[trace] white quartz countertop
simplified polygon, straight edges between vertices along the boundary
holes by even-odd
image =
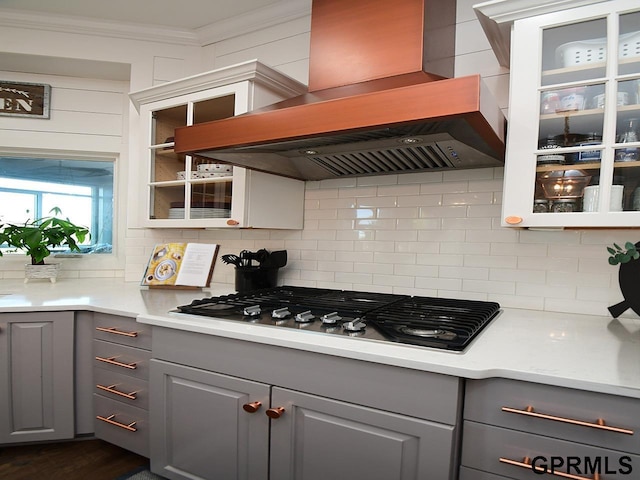
[[[640,398],[640,318],[631,315],[621,319],[599,316],[577,315],[505,308],[462,354],[433,349],[290,329],[171,313],[175,307],[199,298],[233,293],[230,285],[221,285],[202,290],[149,290],[134,283],[113,279],[60,279],[56,284],[37,281],[23,285],[20,280],[0,280],[0,313],[61,310],[88,310],[133,317],[145,324],[249,341],[384,364],[475,379],[501,377]]]

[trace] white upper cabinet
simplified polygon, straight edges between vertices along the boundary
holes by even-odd
[[[301,229],[303,221],[304,195],[304,182],[223,164],[211,159],[174,153],[174,128],[222,119],[250,111],[302,93],[307,90],[304,85],[256,61],[250,61],[131,93],[130,96],[140,114],[140,143],[137,174],[138,200],[144,211],[138,214],[137,226],[169,228],[223,228],[236,227]]]
[[[635,0],[615,0],[514,20],[512,29],[510,63],[510,97],[502,224],[506,226],[531,227],[625,227],[640,225],[640,140],[640,4]]]

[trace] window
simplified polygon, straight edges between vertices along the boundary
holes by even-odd
[[[91,236],[81,245],[82,253],[108,253],[112,252],[113,234],[113,208],[114,162],[101,160],[82,160],[0,157],[0,223],[23,223],[29,220],[49,215],[52,208],[57,207],[61,209],[63,217],[68,217],[72,222],[89,228]],[[60,253],[66,249],[62,248]]]

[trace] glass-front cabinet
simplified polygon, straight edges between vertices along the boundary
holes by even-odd
[[[255,61],[251,61],[135,92],[130,95],[140,114],[141,123],[140,162],[136,162],[138,166],[140,204],[146,206],[139,224],[145,227],[246,227],[269,228],[302,228],[304,197],[304,182],[297,180],[251,171],[194,155],[177,154],[174,150],[174,129],[180,127],[218,120],[246,112],[304,92],[303,85]]]
[[[514,23],[512,42],[509,124],[502,225],[552,227],[640,226],[640,4],[635,0],[616,0],[520,20]]]

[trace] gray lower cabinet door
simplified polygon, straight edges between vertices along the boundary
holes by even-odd
[[[74,438],[74,312],[33,312],[29,313],[0,313],[0,443],[12,443],[66,439]]]
[[[157,360],[150,360],[150,454],[152,471],[169,479],[244,480],[268,480],[268,469],[269,418],[264,414],[269,405],[270,386],[263,384],[190,367]],[[256,408],[252,414],[243,408],[246,404],[249,409]]]
[[[271,480],[445,480],[453,477],[452,459],[455,446],[455,430],[453,426],[441,424],[284,389],[272,387],[272,408],[285,408],[279,417],[271,420]]]

